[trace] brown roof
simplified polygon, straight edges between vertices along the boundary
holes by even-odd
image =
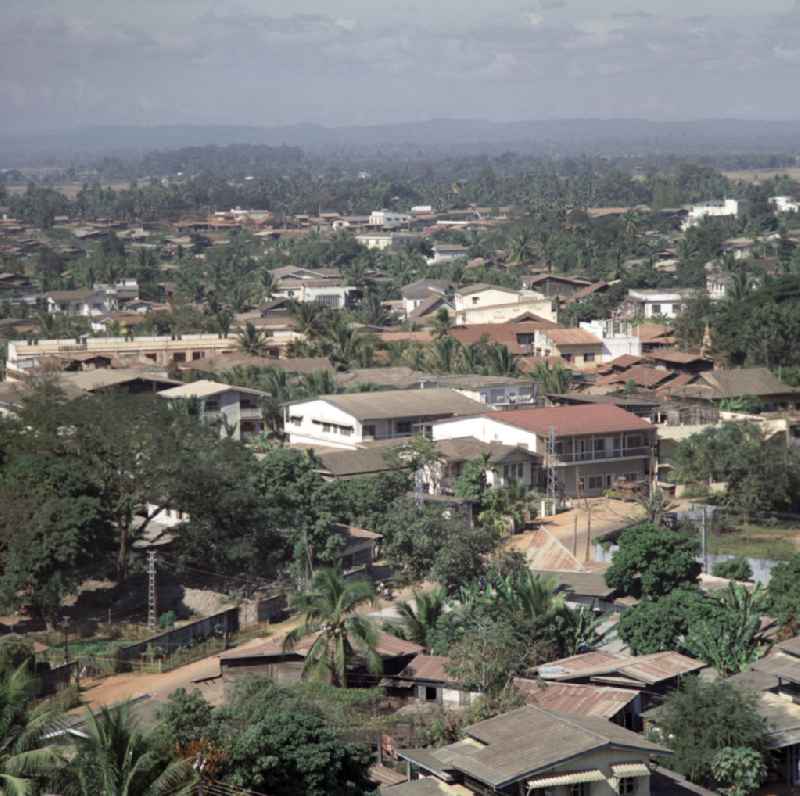
[[[502,286],[484,283],[476,283],[458,288],[455,292],[460,295],[469,295],[489,290],[493,290],[511,294],[517,294],[520,292],[514,289]]]
[[[283,649],[284,637],[266,640],[263,644],[229,651],[218,656],[222,660],[230,660],[252,658],[262,658],[281,657],[287,654]],[[423,652],[423,648],[419,645],[401,639],[388,633],[379,631],[377,635],[376,651],[382,656],[387,657],[410,655],[417,655]],[[305,657],[320,634],[314,633],[298,641],[290,653],[301,657]]]
[[[666,370],[644,365],[635,365],[619,373],[615,373],[597,378],[596,385],[603,385],[633,381],[637,386],[645,388],[651,388],[663,382],[672,378],[675,374],[671,371]]]
[[[490,462],[494,463],[501,462],[512,454],[521,454],[528,459],[541,459],[536,454],[529,450],[518,446],[505,445],[498,442],[485,443],[473,437],[463,437],[435,441],[436,451],[446,459],[453,462],[474,460],[488,454]]]
[[[597,750],[613,747],[642,752],[646,756],[653,754],[670,754],[667,750],[626,729],[601,718],[568,716],[551,712],[534,705],[528,705],[465,728],[467,739],[437,750],[405,750],[400,753],[401,757],[421,764],[423,768],[436,771],[451,770],[460,771],[498,790],[527,776],[547,771],[560,764]]]
[[[648,354],[648,358],[674,364],[688,364],[700,362],[705,362],[709,361],[706,357],[698,353],[689,353],[676,350],[666,349],[659,349]]]
[[[320,463],[320,471],[338,478],[346,478],[389,471],[399,468],[396,463],[387,458],[387,447],[370,447],[354,450],[332,449],[317,452],[317,457]],[[402,440],[397,440],[398,446],[402,443]]]
[[[584,329],[579,328],[547,329],[543,334],[552,341],[557,347],[574,345],[587,346],[602,346],[602,342],[598,337]]]
[[[648,341],[654,338],[660,338],[669,334],[670,330],[666,325],[654,323],[643,323],[635,326],[634,334],[644,341]]]
[[[388,331],[380,332],[378,336],[382,342],[386,343],[397,342],[406,342],[429,343],[434,339],[431,330],[424,330],[422,331]]]
[[[46,297],[56,302],[80,301],[85,300],[97,294],[99,292],[92,289],[78,289],[74,290],[56,291],[47,292]]]
[[[414,658],[398,676],[400,678],[432,681],[445,683],[454,681],[452,677],[448,675],[445,669],[450,659],[446,656],[419,655]]]
[[[784,395],[800,391],[783,383],[770,371],[766,368],[741,368],[743,369],[715,370],[704,372],[700,378],[714,388],[717,398],[733,398],[743,396],[755,396]]]
[[[594,651],[543,664],[538,669],[539,676],[546,679],[561,680],[607,675],[615,675],[648,685],[653,685],[706,667],[704,663],[675,652],[664,652],[635,657],[630,657],[622,654]]]
[[[609,367],[620,368],[628,368],[644,361],[642,357],[629,354],[623,354],[608,362],[603,367],[604,369]]]
[[[635,690],[588,684],[556,683],[516,677],[513,682],[514,687],[523,694],[528,704],[535,704],[542,708],[567,715],[590,716],[611,719],[639,696]]]
[[[531,539],[526,552],[526,557],[530,568],[543,574],[550,575],[552,571],[558,571],[562,576],[565,571],[577,572],[584,569],[584,565],[549,531],[543,527],[531,532]]]
[[[309,373],[317,371],[331,371],[335,370],[328,359],[324,357],[292,358],[280,359],[250,355],[242,352],[235,352],[230,354],[219,354],[181,364],[180,370],[192,370],[211,373],[221,373],[237,367],[247,367],[270,368],[291,373]]]
[[[482,404],[465,397],[454,390],[446,389],[426,389],[424,390],[388,390],[379,392],[325,395],[319,396],[316,400],[324,401],[359,420],[425,417],[445,417],[474,415],[483,413],[486,407]]]
[[[494,343],[505,345],[511,353],[517,355],[527,353],[532,349],[532,344],[520,344],[517,335],[532,335],[535,331],[558,328],[557,324],[541,318],[541,320],[503,323],[497,324],[475,324],[454,328],[449,331],[450,336],[466,346],[480,342],[483,337]]]
[[[499,422],[539,434],[545,435],[549,433],[550,428],[554,428],[557,435],[599,434],[641,430],[653,431],[653,427],[650,423],[614,405],[603,404],[599,405],[565,406],[489,412],[487,416]]]

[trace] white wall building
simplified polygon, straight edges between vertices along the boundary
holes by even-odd
[[[789,196],[777,196],[773,197],[770,197],[769,202],[774,207],[776,212],[781,213],[795,213],[800,212],[800,202]]]
[[[349,449],[356,449],[363,443],[378,440],[407,437],[420,433],[428,433],[434,421],[452,417],[477,414],[486,411],[486,407],[450,389],[427,389],[423,390],[396,390],[323,396],[313,400],[294,403],[286,407],[284,425],[290,444],[298,444]]]
[[[738,200],[732,199],[725,199],[720,202],[712,202],[701,205],[692,205],[689,209],[687,218],[682,226],[684,230],[697,225],[706,217],[738,217],[739,205]]]
[[[380,227],[384,229],[394,229],[408,225],[411,220],[411,216],[407,214],[386,210],[373,211],[370,215],[369,220],[369,226]]]
[[[433,256],[426,258],[429,265],[439,264],[467,257],[468,252],[467,247],[458,244],[442,243],[433,244]]]
[[[652,289],[642,289],[636,290],[630,289],[626,300],[629,310],[633,317],[647,319],[655,317],[674,318],[682,312],[686,305],[687,295],[683,292]]]
[[[101,316],[113,311],[117,308],[117,297],[103,289],[79,289],[64,291],[53,291],[46,294],[47,311],[52,314],[63,314],[76,316],[91,317]]]
[[[199,380],[159,392],[158,396],[167,400],[195,400],[201,417],[204,422],[218,427],[221,439],[228,437],[238,440],[246,440],[256,436],[262,432],[263,426],[262,412],[260,402],[267,394],[261,391],[205,380]]]
[[[456,325],[468,325],[486,323],[503,323],[513,320],[526,313],[530,313],[540,318],[557,322],[557,303],[538,292],[526,290],[520,291],[487,284],[474,284],[456,291],[454,297],[454,304],[456,312]]]
[[[641,356],[642,352],[641,338],[634,334],[634,330],[631,323],[625,321],[609,320],[594,320],[589,322],[580,322],[580,328],[589,332],[601,340],[603,346],[602,361],[609,361],[623,355]]]

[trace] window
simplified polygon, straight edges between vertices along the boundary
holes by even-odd
[[[195,351],[193,352],[192,353],[192,360],[196,361],[205,358],[205,352],[201,351]]]
[[[247,410],[258,409],[257,405],[255,401],[252,397],[242,397],[240,400],[240,409]]]
[[[412,425],[411,421],[398,421],[396,424],[396,433],[401,434],[411,434],[412,430]]]
[[[175,362],[186,362],[186,353],[184,352],[176,352],[173,358]]]
[[[599,490],[603,488],[603,478],[602,474],[597,476],[589,476],[588,481],[588,486],[589,490]]]
[[[605,479],[606,483],[606,487],[607,489],[612,487],[613,478],[611,474],[606,474]]]
[[[425,701],[438,701],[438,692],[437,688],[428,686],[429,687],[425,687]]]
[[[595,361],[595,353],[591,352],[587,353],[584,353],[584,362],[586,363],[590,363]]]
[[[157,361],[157,355],[155,354],[148,354],[150,353],[144,355],[149,360],[155,362]]]
[[[643,447],[643,441],[642,436],[637,434],[638,435],[629,435],[627,438],[627,448],[636,448]]]
[[[363,425],[363,437],[370,437],[374,438],[376,435],[376,425]]]
[[[324,423],[323,422],[322,427],[324,433],[331,433],[332,431],[332,424],[328,423]]]
[[[562,359],[566,362],[572,362],[573,358],[573,354],[571,353],[562,353],[561,355]]]
[[[477,305],[479,302],[479,297],[477,296],[473,296],[472,299],[472,303],[473,305]]]
[[[591,784],[587,783],[581,783],[577,784],[574,784],[569,787],[569,796],[590,796],[591,790]]]
[[[290,415],[289,420],[290,424],[297,425],[301,425],[303,421],[303,416],[294,415]]]
[[[204,406],[204,410],[207,412],[218,412],[220,409],[220,405],[218,399],[206,399]]]
[[[657,303],[655,303],[651,305],[651,314],[656,315],[661,314],[661,305]]]
[[[620,796],[632,796],[637,793],[637,780],[634,778],[623,778],[619,780],[618,789]]]
[[[341,435],[347,436],[351,436],[354,430],[352,426],[342,426],[338,428]]]

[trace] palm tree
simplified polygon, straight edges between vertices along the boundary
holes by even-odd
[[[572,381],[572,372],[558,362],[551,366],[547,363],[538,363],[534,369],[530,373],[531,377],[540,384],[542,393],[562,394],[568,391]]]
[[[29,671],[26,662],[16,669],[5,673],[0,682],[0,793],[9,796],[24,796],[35,793],[35,780],[52,775],[64,763],[59,754],[51,748],[46,748],[44,738],[59,716],[59,712],[48,705],[35,702],[36,684]]]
[[[564,596],[556,594],[556,580],[543,577],[527,569],[499,579],[495,584],[496,604],[509,615],[528,620],[539,620],[552,615],[564,607]]]
[[[559,655],[567,657],[596,648],[605,637],[599,628],[605,620],[600,616],[596,616],[587,606],[580,606],[576,611],[565,606],[555,614],[555,621],[556,635],[560,646]]]
[[[296,324],[296,330],[310,340],[316,339],[321,333],[326,324],[327,318],[322,307],[318,304],[312,303],[303,303],[293,302],[290,306],[289,310]]]
[[[190,796],[197,782],[197,776],[189,761],[171,759],[155,734],[145,734],[138,731],[130,715],[128,704],[112,709],[104,708],[96,714],[89,710],[86,731],[76,738],[77,753],[65,772],[64,782],[59,782],[58,792],[68,796],[158,796]]]
[[[292,601],[292,607],[303,614],[302,624],[284,637],[284,650],[291,651],[301,639],[312,634],[317,634],[305,658],[304,674],[331,682],[346,689],[348,680],[348,668],[357,653],[365,658],[370,671],[377,674],[382,670],[382,661],[377,651],[377,630],[368,618],[355,612],[360,607],[375,602],[374,586],[366,580],[347,581],[340,573],[330,569],[322,569],[315,574],[309,591],[298,594]]]
[[[511,256],[511,262],[520,263],[532,259],[535,250],[534,243],[534,238],[530,230],[525,227],[520,227],[509,241],[509,252]]]
[[[397,635],[430,650],[432,635],[438,621],[444,612],[447,601],[447,591],[440,586],[429,592],[413,592],[413,607],[409,602],[403,601],[396,604],[396,608],[400,621],[400,626],[391,625],[389,629]]]
[[[262,330],[258,330],[252,322],[247,322],[245,328],[241,330],[238,337],[239,347],[242,352],[248,354],[255,356],[264,356],[266,349],[266,344],[267,336]]]
[[[452,373],[454,370],[459,358],[459,354],[462,347],[458,341],[451,337],[443,337],[438,340],[429,348],[430,366],[433,371],[443,373]]]
[[[431,328],[433,336],[436,340],[440,340],[448,335],[453,325],[453,321],[447,309],[443,307],[436,312],[431,324]]]
[[[519,372],[519,368],[516,360],[507,347],[501,344],[496,344],[491,346],[487,350],[487,370],[490,371],[489,375],[508,376],[510,377],[517,376]]]
[[[339,392],[339,387],[333,375],[330,371],[317,370],[310,373],[302,374],[297,390],[299,397],[308,399],[315,398],[320,395],[331,395]]]

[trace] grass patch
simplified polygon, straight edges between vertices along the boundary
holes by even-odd
[[[789,560],[798,550],[791,537],[798,533],[798,527],[789,523],[768,526],[755,523],[743,523],[732,529],[710,534],[708,544],[710,553],[742,556],[749,558],[760,558],[776,560]],[[782,536],[783,531],[787,536]]]

